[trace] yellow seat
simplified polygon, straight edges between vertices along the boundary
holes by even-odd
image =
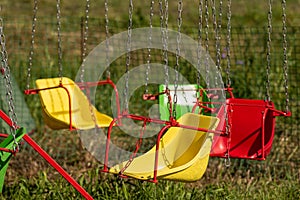
[[[210,133],[183,128],[175,127],[171,127],[160,140],[158,160],[157,179],[164,179],[189,182],[199,180],[203,175],[207,167],[210,153],[213,135],[214,134]],[[144,154],[133,159],[132,163],[126,168],[123,174],[137,179],[146,180],[153,179],[156,145],[154,147]],[[207,129],[214,130],[219,122],[218,118],[191,113],[187,113],[178,119],[179,124]],[[126,161],[110,168],[110,172],[113,173],[118,174],[126,164],[128,162]]]
[[[89,100],[77,85],[69,78],[63,77],[62,80],[62,85],[70,92],[71,105],[72,127],[78,129],[89,129],[95,127],[95,121],[92,116],[91,111],[92,110],[96,119],[96,122],[99,127],[108,127],[110,123],[113,119],[111,117],[101,113],[92,105],[90,106]],[[70,124],[69,100],[68,95],[65,89],[61,87],[52,89],[40,90],[39,93],[43,111],[45,123],[52,129],[62,129],[69,128]],[[54,87],[58,86],[60,82],[61,78],[48,78],[46,79],[40,79],[36,80],[36,85],[38,89]]]

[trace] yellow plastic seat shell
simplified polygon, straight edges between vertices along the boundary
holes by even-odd
[[[158,160],[157,179],[165,179],[178,181],[191,182],[199,180],[203,175],[207,167],[209,159],[209,154],[211,149],[213,134],[211,133],[176,127],[171,127],[163,136],[160,141]],[[123,173],[124,175],[138,179],[145,180],[153,180],[156,145],[149,150],[149,151],[142,155],[133,159],[132,163],[127,167]],[[219,122],[219,119],[215,117],[200,115],[192,113],[187,113],[178,119],[178,122],[183,125],[187,125],[206,129],[215,130]],[[111,173],[117,174],[121,171],[128,161],[126,161],[110,168]]]
[[[95,122],[92,117],[91,110],[92,110],[96,120],[97,125],[100,127],[108,127],[113,119],[111,117],[99,112],[92,104],[90,107],[90,102],[86,96],[81,90],[71,79],[64,77],[61,78],[54,78],[40,79],[36,80],[36,85],[38,89],[42,89],[46,88],[45,90],[41,90],[38,92],[39,94],[42,106],[44,119],[45,123],[52,129],[65,129],[69,128],[70,124],[70,112],[72,116],[72,127],[76,129],[89,129],[95,127]],[[70,95],[71,103],[71,113],[69,110],[69,98],[66,89],[67,89]],[[53,87],[59,86],[60,80],[62,80],[62,87],[52,88]]]

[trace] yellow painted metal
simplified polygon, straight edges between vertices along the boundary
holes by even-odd
[[[70,122],[70,112],[72,116],[72,124],[73,128],[80,129],[89,129],[95,127],[95,120],[93,120],[91,111],[93,111],[94,117],[95,115],[96,122],[99,127],[108,127],[110,123],[113,119],[111,117],[99,112],[92,104],[91,106],[87,97],[75,83],[69,78],[63,77],[62,80],[62,87],[50,89],[49,88],[59,86],[61,78],[54,78],[40,79],[36,80],[36,85],[38,89],[48,88],[48,89],[39,91],[39,94],[42,106],[44,117],[45,122],[50,128],[55,129],[62,129],[69,128]],[[67,91],[69,92],[71,101],[71,113],[69,110],[69,99]]]
[[[164,179],[189,182],[199,180],[203,175],[207,167],[213,138],[213,134],[211,133],[176,127],[171,127],[163,136],[160,141],[158,160],[157,179]],[[124,172],[124,175],[143,180],[148,180],[153,178],[156,147],[155,145],[154,147],[144,154],[134,159]],[[215,117],[200,115],[192,113],[187,113],[178,119],[179,124],[213,130],[218,126],[219,119]],[[111,167],[109,172],[118,174],[128,162],[126,161]]]

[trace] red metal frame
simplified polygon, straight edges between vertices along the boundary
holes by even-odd
[[[23,137],[24,140],[38,153],[56,170],[65,178],[65,180],[69,182],[84,198],[88,200],[92,200],[93,198],[80,184],[68,174],[52,157],[45,151],[27,134],[26,133]],[[0,111],[0,116],[9,126],[17,128],[19,128],[15,125],[14,125],[10,118],[1,110]],[[0,134],[0,137],[7,137],[7,135],[5,134]]]
[[[115,92],[116,99],[117,113],[118,117],[120,114],[120,109],[119,96],[118,91],[116,86],[111,79],[108,78],[108,79],[96,82],[92,82],[76,83],[82,90],[85,89],[89,92],[89,88],[92,87],[98,86],[99,85],[103,85],[107,84],[112,86]],[[39,91],[54,89],[59,88],[63,88],[66,92],[68,96],[69,110],[69,130],[76,130],[73,128],[72,121],[72,105],[70,93],[69,90],[63,85],[69,85],[67,84],[63,84],[60,82],[58,86],[51,87],[38,89],[28,89],[23,92],[27,95],[38,94]]]

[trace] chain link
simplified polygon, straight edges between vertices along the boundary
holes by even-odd
[[[183,3],[182,0],[178,0],[178,9],[177,26],[178,24],[177,39],[176,57],[175,72],[174,90],[173,109],[173,116],[175,120],[176,118],[176,109],[178,97],[177,98],[177,93],[179,77],[179,70],[180,66],[179,62],[181,37],[182,16]]]
[[[86,0],[85,15],[84,24],[83,41],[82,61],[80,76],[80,80],[83,84],[84,80],[85,66],[85,64],[87,48],[88,30],[89,13],[90,4],[90,0]]]
[[[15,110],[14,103],[12,86],[10,72],[10,68],[8,64],[8,54],[6,48],[6,41],[3,28],[3,20],[0,16],[0,32],[1,58],[1,70],[3,73],[5,83],[6,93],[6,98],[8,105],[8,114],[12,122],[12,127],[10,128],[11,132],[11,134],[13,137],[14,142],[13,145],[13,149],[18,151],[19,149],[19,145],[17,141],[16,142],[17,116]]]
[[[202,33],[203,15],[203,0],[199,0],[198,13],[199,11],[198,28],[198,35],[197,52],[197,87],[200,86],[201,75],[200,71],[201,67],[201,58],[202,40]],[[196,89],[196,97],[198,93],[198,92]]]
[[[34,0],[33,16],[32,21],[31,42],[31,43],[29,55],[29,62],[27,70],[27,75],[26,88],[28,91],[30,87],[31,71],[33,63],[34,49],[35,39],[36,27],[37,17],[38,5],[38,1],[36,0]]]
[[[149,74],[151,67],[150,69],[151,58],[151,54],[152,38],[152,32],[153,24],[152,26],[153,21],[154,9],[153,10],[154,5],[154,1],[152,0],[150,2],[150,6],[149,23],[150,29],[149,29],[148,46],[147,53],[148,51],[147,62],[146,74],[145,81],[145,93],[147,94],[149,92],[148,89],[149,78]]]
[[[57,10],[56,16],[57,20],[57,36],[58,52],[58,64],[59,72],[58,76],[60,77],[60,82],[62,82],[63,67],[62,66],[62,46],[61,42],[62,44],[61,33],[61,15],[60,4],[60,0],[57,0],[56,6]]]
[[[284,80],[284,84],[286,99],[285,106],[286,112],[289,112],[289,101],[288,84],[288,66],[287,49],[287,33],[286,16],[286,0],[282,0],[282,30],[283,48],[283,68]]]
[[[221,69],[222,71],[221,64],[221,42],[220,44],[221,37],[221,33],[220,35],[222,24],[222,10],[223,4],[222,0],[220,0],[219,5],[219,15],[217,20],[217,12],[215,0],[212,0],[212,6],[213,22],[215,34],[215,40],[216,58],[216,64],[218,76],[215,76],[215,82],[218,82],[218,80],[221,76]]]
[[[270,94],[270,76],[271,58],[271,43],[272,25],[272,0],[269,0],[268,3],[269,7],[268,16],[268,31],[267,48],[267,58],[266,75],[266,81],[265,85],[266,89],[266,93],[265,97],[267,101],[271,101]]]
[[[205,76],[206,87],[208,88],[210,87],[209,80],[209,67],[208,65],[209,61],[208,63],[209,57],[209,21],[208,23],[209,19],[209,13],[208,4],[208,0],[205,0],[205,5],[204,3],[205,11],[205,48],[206,52],[205,61],[205,72],[206,78]]]
[[[127,34],[128,32],[127,48],[126,65],[126,72],[125,70],[126,75],[125,84],[124,97],[125,103],[124,101],[125,111],[127,111],[129,110],[129,101],[128,97],[129,83],[129,70],[131,55],[130,57],[131,47],[132,23],[133,8],[133,4],[132,0],[130,0],[129,3],[129,20],[128,29]]]
[[[82,54],[83,62],[82,60],[80,79],[81,83],[85,83],[84,78],[85,68],[84,63],[85,65],[85,60],[87,48],[88,31],[89,27],[88,24],[89,20],[89,16],[90,0],[86,0],[85,13],[84,29],[83,40],[83,50]],[[97,121],[92,103],[90,100],[90,89],[88,85],[86,88],[86,94],[89,101],[89,109],[91,116],[92,120],[94,123],[95,127],[95,131],[99,128],[97,122]]]
[[[227,3],[227,10],[228,8],[227,15],[227,28],[226,45],[226,55],[227,59],[226,76],[226,80],[227,88],[229,88],[231,84],[230,72],[231,64],[231,54],[230,50],[231,42],[231,0],[228,0]]]
[[[165,84],[167,90],[168,88],[169,77],[168,64],[168,2],[169,1],[165,0],[165,11],[163,8],[163,4],[162,0],[159,1],[160,13],[160,25],[162,37],[163,51],[163,57],[165,76]]]
[[[108,0],[105,0],[104,7],[105,5],[105,30],[106,38],[105,42],[106,48],[106,61],[107,69],[106,74],[107,78],[111,79],[110,78],[111,74],[110,75],[110,70],[109,53],[109,39],[108,41],[109,35],[109,26],[108,9]]]
[[[225,72],[226,70],[226,82],[227,88],[229,88],[231,84],[230,74],[231,60],[230,50],[231,38],[231,0],[228,0],[227,3],[227,31],[226,42],[227,66]],[[231,125],[231,121],[229,124],[229,118],[232,118],[228,116],[230,113],[231,108],[227,108],[229,109],[224,109],[225,119],[225,132],[227,139],[227,151],[225,155],[225,160],[224,160],[226,168],[227,167],[229,167],[231,162],[230,161],[230,150],[229,152],[230,146],[230,141]]]

